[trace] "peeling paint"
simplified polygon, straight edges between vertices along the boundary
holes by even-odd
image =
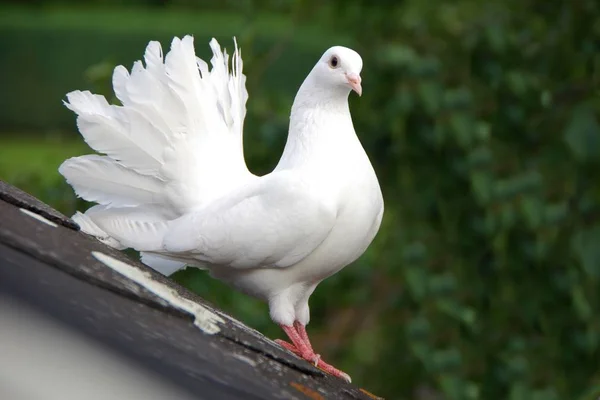
[[[254,367],[257,365],[257,362],[250,358],[241,354],[236,353],[232,353],[232,355],[233,357]]]
[[[57,224],[38,214],[29,210],[23,208],[19,208],[20,211],[25,214],[39,221],[48,225],[56,228],[58,226]]]
[[[223,319],[203,306],[179,295],[177,291],[153,279],[151,274],[108,255],[97,251],[91,251],[92,256],[115,271],[142,286],[174,307],[179,309],[194,316],[194,325],[201,329],[204,333],[211,334],[217,334],[220,330],[218,323],[224,323]]]

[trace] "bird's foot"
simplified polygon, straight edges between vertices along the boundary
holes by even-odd
[[[275,342],[299,357],[309,362],[318,368],[327,373],[342,379],[349,383],[352,381],[349,375],[327,363],[322,360],[320,355],[313,352],[307,352],[303,353],[294,345],[285,341],[280,339],[276,339]]]
[[[318,362],[316,366],[323,371],[329,374],[337,377],[349,383],[352,383],[351,378],[349,375],[342,371],[325,362],[319,358]]]
[[[289,343],[277,338],[276,342],[299,357],[309,362],[328,374],[338,377],[350,383],[351,379],[349,375],[327,363],[322,360],[320,355],[315,353],[309,340],[304,326],[296,323],[292,326],[286,326],[282,325],[282,328],[293,343]]]
[[[305,351],[303,352],[297,347],[293,344],[280,339],[276,339],[275,342],[296,355],[301,358],[309,362],[315,366],[317,366],[320,359],[320,355],[314,353],[314,351]]]

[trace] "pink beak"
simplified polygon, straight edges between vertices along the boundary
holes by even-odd
[[[360,96],[362,95],[361,79],[360,75],[353,73],[347,73],[346,75],[347,81],[351,88]]]

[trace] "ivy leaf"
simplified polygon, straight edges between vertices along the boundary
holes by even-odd
[[[586,161],[600,157],[600,126],[594,113],[590,108],[584,107],[579,109],[574,112],[565,131],[565,140],[575,157],[580,161]]]
[[[600,224],[593,227],[576,233],[571,242],[572,249],[578,257],[582,265],[585,272],[590,276],[596,278],[600,277]]]

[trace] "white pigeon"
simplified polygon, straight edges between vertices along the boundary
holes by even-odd
[[[64,104],[78,115],[77,126],[90,148],[105,155],[86,155],[66,160],[58,169],[80,197],[99,204],[73,217],[85,232],[118,249],[132,248],[141,252],[142,262],[167,276],[188,265],[209,270],[211,275],[248,294],[268,302],[272,320],[281,326],[292,342],[277,342],[327,372],[350,381],[349,376],[321,360],[311,346],[305,327],[309,322],[309,298],[319,283],[355,260],[366,250],[380,227],[384,205],[378,179],[353,127],[348,101],[351,89],[361,95],[362,58],[352,49],[336,46],[326,51],[301,85],[292,107],[287,141],[282,157],[273,172],[260,177],[249,172],[244,160],[242,139],[247,97],[241,57],[236,44],[229,70],[229,57],[214,38],[210,43],[213,53],[212,68],[194,54],[193,37],[174,38],[164,61],[160,44],[153,41],[145,48],[145,67],[140,60],[134,63],[131,74],[122,66],[115,67],[113,78],[114,93],[123,105],[111,105],[101,96],[85,91],[70,92]]]

